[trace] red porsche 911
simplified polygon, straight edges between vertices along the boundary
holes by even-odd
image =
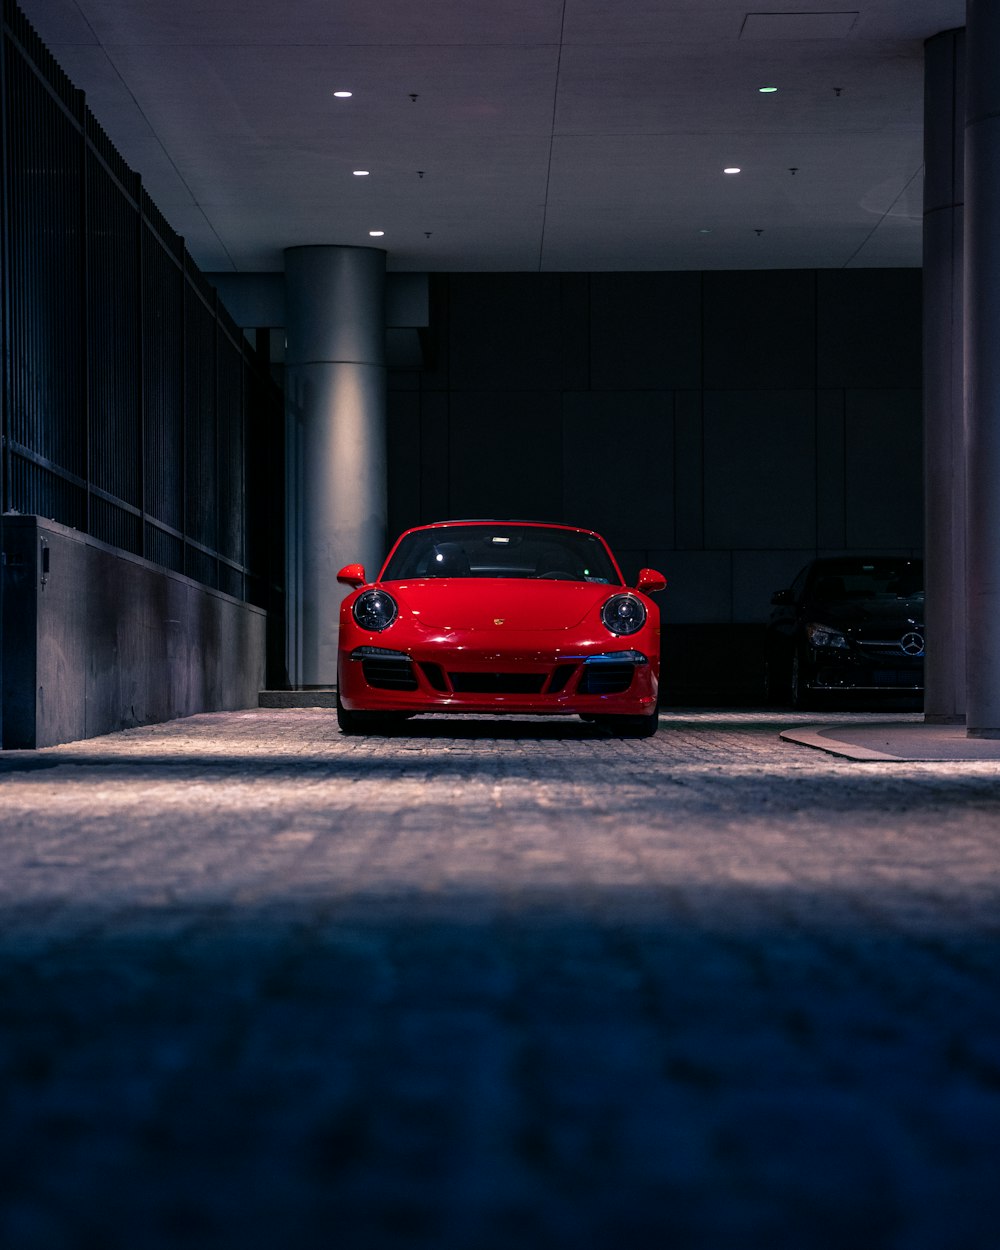
[[[418,713],[525,714],[576,714],[625,736],[646,737],[656,732],[660,639],[659,612],[647,595],[666,587],[664,576],[652,569],[641,569],[635,589],[628,588],[607,543],[595,532],[558,524],[499,521],[453,521],[411,528],[397,540],[377,577],[369,584],[361,564],[347,565],[337,579],[353,588],[341,608],[338,672],[338,721],[344,734],[375,732]]]

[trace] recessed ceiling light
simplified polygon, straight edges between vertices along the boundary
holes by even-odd
[[[384,237],[385,232],[381,230],[372,230],[368,232],[370,237]]]
[[[763,86],[758,89],[759,93],[766,94],[772,93],[776,93],[779,89],[775,86]]]
[[[741,171],[741,167],[727,167],[723,170],[724,174],[731,175],[739,174]]]
[[[356,177],[361,177],[370,176],[370,171],[366,170],[359,170],[353,170],[353,175]]]
[[[345,90],[338,90],[333,93],[336,98],[346,99],[347,98],[351,98],[353,94],[351,91]]]
[[[704,235],[711,233],[711,228],[699,228],[698,233]]]

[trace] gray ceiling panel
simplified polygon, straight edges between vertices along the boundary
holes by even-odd
[[[376,228],[394,270],[745,268],[919,265],[921,252],[922,40],[964,21],[964,0],[854,0],[842,6],[760,5],[741,0],[430,0],[418,6],[403,0],[293,0],[281,6],[245,0],[23,0],[23,7],[152,196],[206,270],[279,269],[284,247],[305,242],[368,245]],[[349,101],[334,98],[337,88],[355,92]]]

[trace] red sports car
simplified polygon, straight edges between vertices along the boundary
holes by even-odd
[[[341,608],[338,671],[338,720],[344,734],[372,732],[418,713],[529,714],[576,714],[628,736],[645,737],[656,732],[660,641],[659,612],[647,595],[667,585],[659,571],[642,569],[635,589],[629,589],[607,544],[595,532],[558,524],[499,521],[453,521],[410,529],[397,540],[377,578],[368,584],[362,565],[347,565],[337,579],[353,588]]]

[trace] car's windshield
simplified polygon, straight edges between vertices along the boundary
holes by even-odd
[[[814,566],[805,598],[813,601],[826,602],[861,599],[884,599],[913,598],[923,594],[923,568],[920,560],[883,558],[870,560],[852,559],[833,559],[821,562]]]
[[[382,581],[426,578],[529,578],[621,584],[603,543],[596,536],[558,527],[476,524],[438,527],[410,532],[401,539],[382,574]]]

